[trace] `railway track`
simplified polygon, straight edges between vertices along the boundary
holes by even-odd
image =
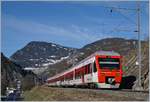
[[[84,91],[85,93],[88,92],[88,93],[93,92],[99,94],[104,94],[108,96],[109,97],[115,97],[113,96],[117,97],[116,96],[127,98],[133,98],[137,100],[150,100],[148,99],[149,95],[149,92],[147,91],[136,91],[129,89],[114,90],[108,89],[110,90],[106,89],[87,89],[75,88],[75,90]]]
[[[60,86],[59,89],[64,90],[70,91],[69,90],[75,91],[82,92],[86,94],[91,94],[91,93],[99,95],[104,94],[102,95],[108,96],[108,98],[112,97],[116,97],[120,98],[119,97],[132,99],[132,98],[136,100],[140,100],[141,101],[146,100],[146,101],[150,99],[148,99],[149,95],[149,92],[147,91],[136,91],[129,89],[119,89],[121,90],[117,89],[118,90],[110,89],[96,89],[82,88],[61,88]],[[59,87],[52,87],[54,88],[58,88]]]
[[[136,90],[126,89],[122,89],[119,91],[130,92],[138,92],[145,93],[149,93],[149,91],[142,91]]]
[[[121,92],[136,92],[145,93],[149,93],[149,91],[142,90],[138,90],[126,89],[106,89],[102,88],[104,89],[100,89],[88,88],[79,88],[71,87],[67,87],[63,89],[73,89],[84,90],[88,90],[86,89],[90,90],[101,91],[114,91],[118,92],[116,91]],[[58,88],[63,88],[61,87],[57,87]],[[55,88],[56,88],[56,87],[55,87]]]
[[[141,91],[129,89],[89,89],[88,87],[88,91],[89,90],[93,91],[91,90],[96,91],[109,91],[114,92],[112,91],[117,92],[125,92],[138,93],[147,93],[148,95],[149,91]],[[74,89],[83,90],[87,90],[87,88],[76,88]],[[72,87],[71,89],[73,89]]]

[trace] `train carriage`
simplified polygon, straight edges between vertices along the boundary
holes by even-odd
[[[122,56],[121,56],[117,53],[113,51],[98,51],[81,61],[80,62],[69,69],[48,79],[47,80],[47,85],[52,86],[87,86],[97,88],[119,88],[122,78],[122,61],[121,63]]]

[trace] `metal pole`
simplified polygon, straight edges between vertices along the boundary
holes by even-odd
[[[138,2],[137,7],[138,7],[137,10],[138,15],[137,16],[137,20],[138,24],[137,22],[138,33],[137,31],[138,35],[138,58],[139,72],[139,87],[141,88],[142,87],[141,84],[141,45],[140,32],[140,2]]]
[[[137,51],[138,61],[139,73],[139,77],[137,78],[139,78],[138,82],[140,90],[141,88],[142,90],[141,77],[141,45],[140,32],[141,32],[140,27],[140,2],[141,1],[137,2],[137,9],[133,9],[121,8],[114,8],[117,9],[132,10],[136,10],[137,12],[137,28],[136,32],[138,33],[138,47]],[[111,11],[112,13],[112,10]]]

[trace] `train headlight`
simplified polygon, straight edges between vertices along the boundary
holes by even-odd
[[[108,78],[108,82],[111,84],[116,80],[113,78]]]

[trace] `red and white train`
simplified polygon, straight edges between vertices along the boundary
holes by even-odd
[[[47,79],[46,81],[47,85],[52,86],[89,86],[95,88],[119,88],[120,84],[122,80],[122,60],[121,62],[122,57],[118,53],[111,51],[98,51],[81,61],[80,62],[69,69],[65,71]]]

